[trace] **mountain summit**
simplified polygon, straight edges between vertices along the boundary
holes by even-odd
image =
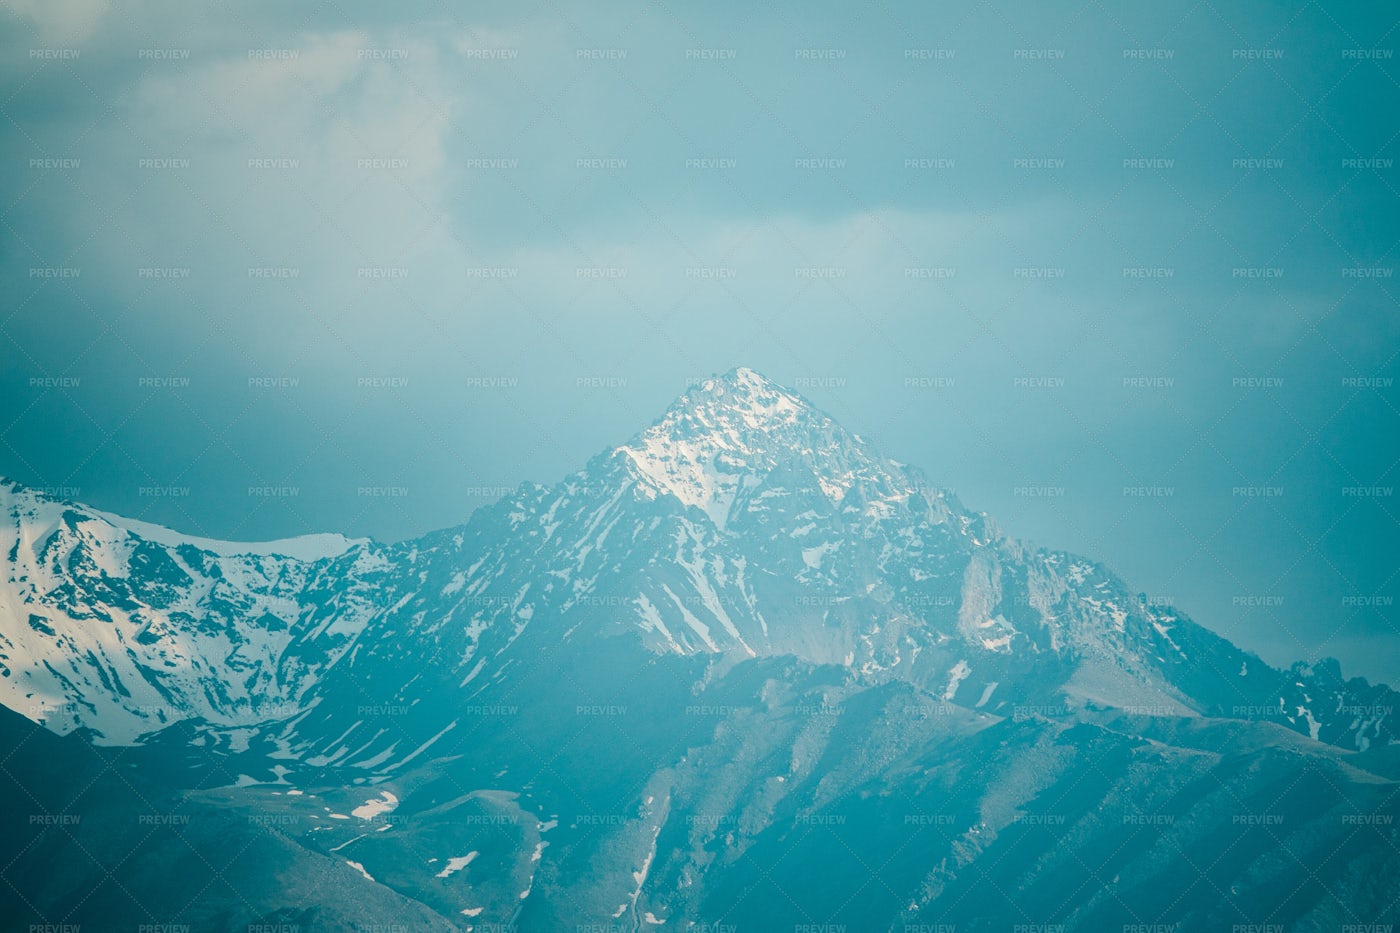
[[[744,491],[760,484],[765,477],[781,467],[811,475],[833,501],[840,501],[858,472],[868,472],[876,460],[863,443],[801,397],[748,368],[741,367],[691,388],[655,423],[617,451],[629,459],[639,474],[654,488],[706,513],[719,529],[726,528],[733,507]]]

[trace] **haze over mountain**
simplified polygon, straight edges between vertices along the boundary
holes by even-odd
[[[200,540],[1,483],[0,702],[34,724],[9,716],[6,776],[29,821],[11,812],[5,913],[24,925],[112,916],[214,929],[285,920],[313,930],[370,922],[428,929],[684,928],[1010,929],[1103,929],[1178,922],[1182,931],[1252,923],[1316,930],[1392,919],[1399,892],[1394,691],[1343,675],[1335,661],[1276,670],[1168,606],[1145,599],[1099,562],[1023,543],[786,389],[743,367],[696,385],[650,426],[551,486],[527,484],[457,526],[393,545],[327,534],[254,545]],[[74,867],[60,879],[41,877],[52,858]],[[72,762],[73,777],[54,780],[55,762]]]

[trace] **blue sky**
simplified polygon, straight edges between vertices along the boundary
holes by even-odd
[[[254,539],[329,529],[393,539],[454,523],[520,480],[552,481],[650,422],[693,379],[745,364],[789,385],[1024,538],[1102,558],[1136,585],[1277,662],[1330,654],[1373,678],[1400,670],[1397,564],[1397,316],[1396,13],[1373,4],[604,4],[440,5],[9,2],[4,5],[0,354],[0,473],[195,534]]]

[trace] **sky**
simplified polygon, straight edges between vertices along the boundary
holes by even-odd
[[[433,4],[0,1],[0,474],[114,512],[213,537],[251,541],[326,530],[393,541],[455,523],[524,480],[551,483],[649,424],[693,381],[745,364],[788,386],[1017,536],[1101,559],[1137,588],[1279,664],[1334,655],[1347,672],[1400,683],[1400,552],[1397,257],[1398,13],[1387,4],[1093,2]]]

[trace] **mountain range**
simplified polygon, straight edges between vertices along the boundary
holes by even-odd
[[[254,544],[199,539],[0,481],[0,789],[0,918],[16,931],[67,924],[200,930],[641,930],[948,931],[1380,929],[1400,914],[1400,750],[1391,688],[1344,677],[1335,661],[1276,669],[1177,611],[1137,593],[1100,562],[1022,542],[790,391],[743,367],[695,385],[652,425],[551,486],[527,483],[457,526],[393,544],[327,534]]]

